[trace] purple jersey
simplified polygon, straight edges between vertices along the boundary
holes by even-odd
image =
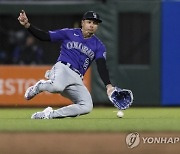
[[[60,54],[57,61],[62,61],[67,62],[69,63],[83,75],[84,75],[87,70],[93,61],[95,59],[102,58],[106,58],[106,51],[105,47],[101,41],[94,35],[90,38],[85,39],[80,28],[71,29],[65,28],[67,29],[62,29],[53,31],[49,31],[50,37],[52,42],[56,42],[60,41],[62,42]]]

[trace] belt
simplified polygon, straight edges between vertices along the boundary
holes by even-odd
[[[76,69],[69,63],[68,62],[60,61],[59,62],[67,66],[72,70],[78,74],[81,78],[82,79],[83,79],[83,75]]]

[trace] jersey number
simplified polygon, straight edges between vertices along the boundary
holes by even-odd
[[[86,58],[83,66],[84,70],[86,70],[88,68],[89,64],[89,58]]]

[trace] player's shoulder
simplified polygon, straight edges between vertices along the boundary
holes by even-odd
[[[102,44],[104,43],[95,35],[93,35],[94,40]]]
[[[65,31],[72,31],[74,29],[70,28],[63,28],[60,30]]]
[[[101,46],[105,47],[104,43],[95,35],[93,37],[97,44],[99,44]]]
[[[61,30],[64,30],[67,34],[71,35],[75,33],[78,34],[80,33],[80,29],[78,28],[64,28]]]
[[[78,28],[64,28],[61,30],[73,32],[81,30]]]

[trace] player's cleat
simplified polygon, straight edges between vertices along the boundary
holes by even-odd
[[[26,90],[25,95],[24,94],[25,99],[30,100],[31,99],[36,95],[40,93],[39,89],[39,85],[43,83],[45,80],[42,80],[38,81],[35,85],[30,87]]]
[[[52,119],[52,117],[50,117],[50,115],[53,111],[52,107],[47,107],[47,108],[42,111],[43,112],[38,112],[34,113],[31,117],[31,119]]]

